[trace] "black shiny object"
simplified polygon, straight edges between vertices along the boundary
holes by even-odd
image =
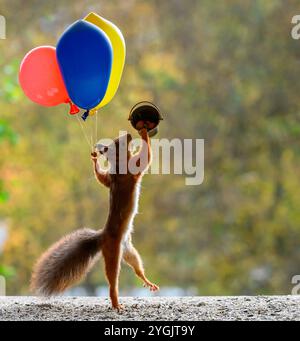
[[[158,131],[158,125],[160,121],[160,120],[164,120],[160,112],[159,108],[152,103],[150,102],[144,101],[138,103],[134,105],[130,112],[129,119],[133,128],[137,129],[136,126],[139,121],[147,121],[151,122],[155,124],[155,127],[151,129],[148,129],[149,135],[151,137],[155,135]]]
[[[89,114],[89,110],[85,111],[81,117],[83,120],[83,121],[87,121],[85,120],[88,118]]]

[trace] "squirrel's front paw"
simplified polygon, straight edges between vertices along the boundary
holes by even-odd
[[[141,128],[143,129],[138,130],[139,135],[142,137],[143,137],[147,136],[148,132],[146,128]]]
[[[136,124],[136,128],[139,132],[139,130],[144,128],[145,126],[145,122],[142,120],[141,120],[137,122]]]
[[[97,162],[98,156],[96,152],[92,152],[91,155],[91,160],[95,162],[96,160]]]

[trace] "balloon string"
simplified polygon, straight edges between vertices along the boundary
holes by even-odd
[[[98,111],[96,111],[96,141],[95,141],[97,144],[98,140]]]
[[[94,140],[94,131],[93,120],[94,119],[90,118],[89,128],[90,138],[92,148],[93,148],[94,144],[93,138]]]
[[[77,114],[76,116],[77,120],[79,123],[82,130],[84,136],[88,144],[91,149],[91,151],[93,151],[93,147],[88,138],[85,131],[81,121],[80,120]]]

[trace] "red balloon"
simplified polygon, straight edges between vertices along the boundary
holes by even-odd
[[[56,48],[49,46],[40,46],[27,53],[20,66],[19,77],[19,81],[22,88],[27,97],[28,97],[33,101],[44,106],[54,106],[63,103],[71,103],[63,81],[56,57]]]

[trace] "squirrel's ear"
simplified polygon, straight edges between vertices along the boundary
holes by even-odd
[[[103,154],[107,152],[108,151],[108,147],[104,145],[99,143],[100,144],[96,144],[96,149],[100,152],[98,153]]]

